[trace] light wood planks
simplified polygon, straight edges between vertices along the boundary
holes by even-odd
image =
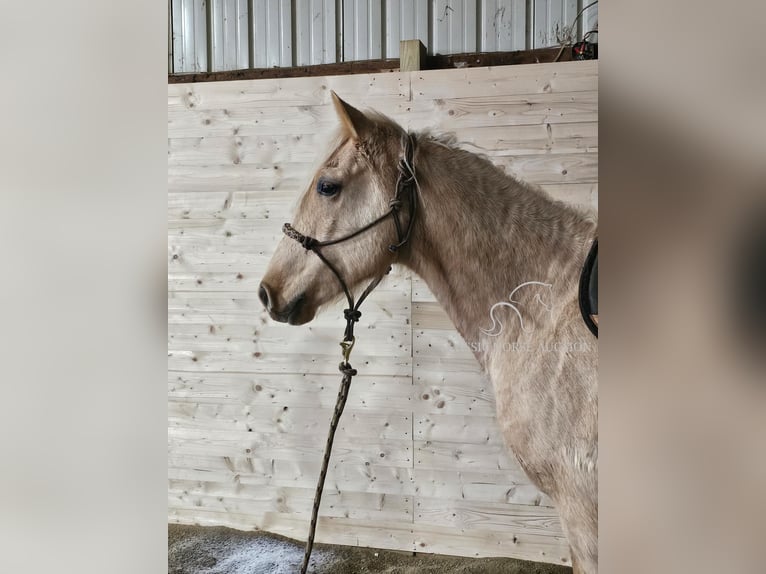
[[[455,70],[437,70],[412,72],[410,91],[412,99],[439,99],[484,96],[510,96],[561,93],[593,92],[598,88],[598,61],[592,60],[583,62],[545,63],[532,65],[466,68]]]
[[[264,313],[257,296],[258,283],[296,203],[337,124],[329,94],[332,89],[353,104],[378,109],[412,130],[452,131],[464,148],[483,154],[510,173],[538,185],[556,199],[595,210],[598,190],[598,62],[566,63],[363,75],[168,85],[168,436],[169,520],[176,522],[262,529],[299,539],[304,538],[327,427],[337,394],[341,303],[301,329],[273,323]],[[496,420],[493,388],[425,283],[404,269],[396,269],[366,303],[352,362],[360,374],[355,378],[337,436],[317,533],[318,542],[473,556],[507,556],[568,564],[568,549],[552,501],[534,487],[504,445]]]

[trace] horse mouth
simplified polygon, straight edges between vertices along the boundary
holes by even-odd
[[[283,309],[278,312],[269,309],[269,316],[276,321],[293,325],[301,325],[311,320],[312,316],[307,316],[306,312],[307,308],[305,304],[306,299],[305,294],[300,294],[288,303]]]

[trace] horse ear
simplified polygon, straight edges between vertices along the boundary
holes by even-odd
[[[369,126],[370,121],[363,113],[344,101],[333,91],[331,91],[332,100],[337,114],[342,124],[344,130],[354,139],[360,139]]]

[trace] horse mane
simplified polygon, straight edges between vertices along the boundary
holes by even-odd
[[[427,129],[416,134],[419,140],[422,138],[422,141],[431,143],[454,152],[470,155],[477,159],[482,168],[489,169],[500,172],[504,175],[516,178],[509,174],[502,168],[494,163],[489,156],[483,153],[476,152],[465,149],[466,142],[459,141],[453,132],[437,132]]]
[[[467,142],[461,142],[454,133],[437,131],[427,129],[416,133],[416,140],[422,143],[428,143],[450,151],[460,158],[468,158],[475,168],[482,170],[484,173],[495,174],[498,179],[517,192],[522,192],[527,199],[540,201],[556,207],[577,217],[583,217],[590,221],[597,221],[592,209],[585,206],[576,205],[553,197],[539,185],[528,182],[507,171],[504,167],[496,164],[488,154],[466,149]]]

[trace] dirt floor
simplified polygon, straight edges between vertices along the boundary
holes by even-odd
[[[207,527],[168,525],[168,574],[293,574],[298,573],[303,554],[303,545],[282,537],[260,532],[246,532],[220,527]],[[365,548],[316,544],[314,548],[309,572],[316,574],[529,574],[571,574],[571,568],[555,565],[500,558],[473,559],[424,554],[385,551]]]

